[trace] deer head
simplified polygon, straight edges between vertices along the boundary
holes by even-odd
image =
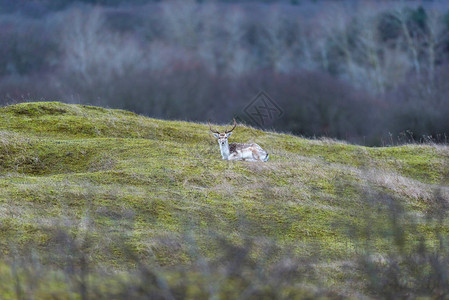
[[[234,118],[233,120],[234,124],[232,128],[229,130],[225,130],[225,132],[221,133],[219,131],[212,129],[210,122],[208,122],[210,129],[210,130],[217,139],[218,137],[218,142],[220,146],[222,146],[226,145],[228,137],[232,134],[232,132],[235,128],[237,124]]]

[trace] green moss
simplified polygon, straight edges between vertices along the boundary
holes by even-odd
[[[215,139],[210,135],[207,125],[175,121],[164,121],[148,118],[124,111],[52,102],[26,103],[0,108],[0,240],[15,242],[20,234],[20,246],[32,240],[44,249],[49,240],[45,233],[52,224],[70,223],[73,233],[81,232],[87,217],[92,218],[91,229],[95,243],[102,246],[93,249],[92,254],[99,263],[119,265],[123,252],[117,248],[119,232],[131,237],[130,245],[145,257],[153,257],[162,264],[175,264],[190,260],[186,246],[177,241],[177,236],[190,228],[202,243],[207,244],[207,231],[211,230],[230,236],[237,242],[239,235],[262,236],[281,244],[289,244],[298,252],[306,253],[305,244],[319,244],[321,252],[331,257],[344,257],[355,251],[343,229],[360,223],[373,208],[360,195],[364,189],[380,190],[404,198],[405,203],[418,213],[426,213],[430,204],[396,190],[382,181],[383,171],[426,186],[447,182],[449,156],[432,146],[411,145],[391,148],[367,148],[325,140],[309,140],[289,135],[266,132],[243,126],[237,126],[231,142],[257,142],[271,154],[268,163],[227,162],[222,160]],[[214,253],[204,245],[201,251],[210,256]],[[160,241],[168,237],[168,246]],[[378,247],[385,247],[386,243],[379,241]]]

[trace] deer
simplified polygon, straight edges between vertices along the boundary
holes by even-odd
[[[266,162],[269,158],[269,154],[258,145],[259,144],[253,143],[249,144],[243,143],[233,143],[229,144],[228,139],[237,125],[235,119],[233,119],[234,123],[232,128],[221,133],[219,131],[212,129],[210,122],[209,120],[208,122],[210,130],[216,138],[217,138],[223,160],[227,160],[254,161],[261,161]]]

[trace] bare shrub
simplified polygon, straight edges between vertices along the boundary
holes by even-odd
[[[270,4],[184,1],[173,1],[124,4],[112,1],[95,2],[97,6],[87,4],[52,6],[50,2],[40,2],[36,5],[45,9],[40,19],[24,15],[0,15],[0,41],[5,46],[0,49],[0,100],[2,104],[20,101],[51,100],[93,104],[127,109],[155,117],[204,121],[209,118],[224,122],[239,114],[260,90],[266,90],[287,112],[281,120],[269,125],[276,129],[309,136],[321,135],[372,145],[380,145],[391,136],[395,138],[407,131],[413,133],[413,141],[425,140],[444,141],[436,136],[447,136],[448,131],[444,117],[448,109],[447,101],[442,98],[445,93],[444,70],[448,59],[449,31],[444,13],[449,7],[441,3],[430,4],[362,2],[353,10],[346,9],[350,3],[345,1],[331,4],[311,3],[296,5],[274,1]]]
[[[376,226],[372,219],[367,219],[370,224],[363,235],[370,240],[380,237],[390,240],[392,247],[384,254],[374,253],[369,246],[365,248],[365,252],[358,258],[357,262],[361,275],[367,279],[365,286],[369,294],[381,298],[388,299],[392,298],[413,299],[422,297],[439,298],[446,298],[449,294],[448,268],[449,264],[449,250],[447,236],[437,228],[447,220],[448,209],[447,200],[440,198],[440,194],[437,190],[433,196],[433,207],[426,216],[426,224],[430,226],[436,226],[430,237],[418,229],[420,221],[412,220],[417,217],[400,205],[396,199],[374,194],[377,198],[382,198],[383,207],[380,211],[382,215],[387,216],[388,224],[387,228]],[[420,232],[418,238],[410,240],[410,235]]]

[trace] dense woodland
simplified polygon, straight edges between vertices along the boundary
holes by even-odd
[[[101,0],[83,1],[0,1],[0,104],[7,104],[24,101],[57,100],[72,103],[81,103],[126,109],[157,118],[203,121],[229,122],[234,116],[253,126],[243,110],[262,89],[282,108],[284,115],[264,127],[306,136],[327,136],[367,145],[381,145],[415,141],[447,142],[449,131],[449,79],[449,4],[437,1],[311,1],[307,0],[287,1],[144,1]]]

